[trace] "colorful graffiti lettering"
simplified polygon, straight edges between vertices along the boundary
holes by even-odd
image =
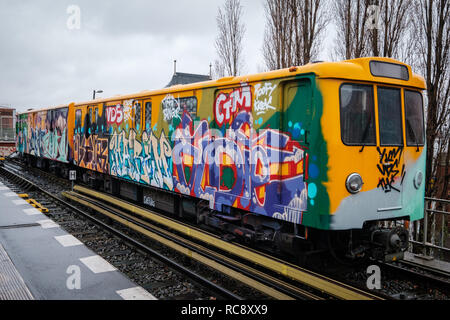
[[[60,161],[67,161],[67,152],[68,146],[66,143],[66,139],[67,135],[66,132],[66,128],[64,128],[60,136],[56,131],[51,131],[46,133],[42,136],[41,141],[42,150],[41,155],[44,157]],[[44,133],[41,130],[40,134]]]
[[[106,111],[107,123],[110,125],[114,124],[119,125],[123,122],[124,118],[124,114],[122,106],[119,104],[115,105],[117,106],[107,106]]]
[[[253,118],[250,112],[242,111],[236,115],[225,137],[221,137],[216,130],[210,130],[207,121],[202,121],[195,127],[191,116],[184,112],[182,120],[173,135],[174,142],[173,155],[175,191],[185,194],[209,200],[211,209],[222,210],[222,206],[232,206],[269,216],[276,215],[280,218],[300,223],[302,212],[306,210],[306,184],[303,179],[305,154],[298,143],[290,139],[288,135],[281,133],[277,130],[262,130],[257,134],[252,127]],[[283,215],[276,213],[287,208],[291,211],[289,215]]]
[[[29,153],[36,156],[64,162],[68,162],[67,126],[67,108],[37,112],[33,123],[31,114],[28,115],[28,123],[34,124],[34,128],[28,126],[27,138],[25,135],[25,131],[23,131],[22,136],[27,143],[27,149]]]
[[[385,147],[382,152],[378,146],[377,148],[380,158],[377,167],[379,171],[383,176],[379,180],[377,187],[381,187],[384,192],[390,192],[393,190],[400,192],[398,188],[394,187],[395,180],[398,176],[400,174],[402,184],[406,173],[404,164],[403,164],[400,172],[399,167],[401,163],[401,158],[403,151],[403,147],[398,147],[393,149],[389,151]]]
[[[252,95],[251,90],[249,86],[244,86],[234,90],[230,93],[220,92],[217,96],[214,103],[214,114],[216,123],[221,126],[225,123],[231,123],[232,119],[241,111],[245,111],[250,112],[252,108]]]
[[[136,137],[136,133],[132,128],[127,136],[125,131],[121,130],[118,134],[116,131],[110,139],[109,148],[110,174],[115,176],[134,181],[149,184],[153,186],[171,190],[173,189],[172,170],[171,162],[172,154],[172,149],[163,131],[158,141],[151,131],[150,135],[144,130],[140,142]]]
[[[100,138],[96,135],[91,135],[86,138],[84,134],[77,134],[74,138],[74,160],[78,165],[88,169],[93,170],[104,173],[108,173],[108,138]]]

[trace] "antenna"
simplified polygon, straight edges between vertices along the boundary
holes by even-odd
[[[174,60],[174,74],[176,74],[176,66],[177,60]]]

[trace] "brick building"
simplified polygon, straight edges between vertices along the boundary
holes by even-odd
[[[15,129],[16,121],[16,110],[10,107],[0,106],[0,156],[7,156],[15,151],[15,145],[16,127]]]

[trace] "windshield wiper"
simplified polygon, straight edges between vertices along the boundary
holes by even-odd
[[[360,152],[364,152],[363,151],[366,145],[364,142],[367,137],[367,136],[371,122],[372,115],[370,113],[370,116],[365,128],[363,134],[361,141],[363,144],[362,148],[358,151]]]

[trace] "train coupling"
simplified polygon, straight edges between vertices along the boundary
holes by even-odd
[[[394,228],[379,228],[374,230],[371,234],[371,243],[374,247],[373,254],[374,258],[388,262],[403,259],[404,251],[408,248],[409,236],[409,232],[403,227],[398,226]]]

